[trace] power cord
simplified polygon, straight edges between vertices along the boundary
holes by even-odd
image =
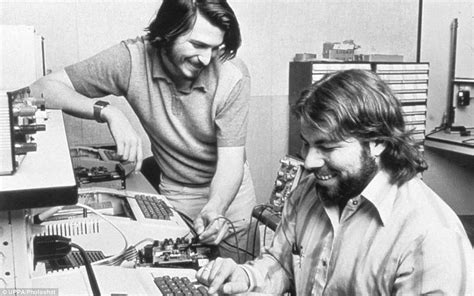
[[[84,249],[78,245],[72,242],[70,238],[65,237],[57,235],[46,235],[44,236],[36,236],[33,238],[34,258],[34,262],[55,259],[59,259],[64,257],[69,254],[72,248],[76,248],[79,252],[83,259],[86,270],[91,288],[94,296],[100,296],[100,290],[90,261]]]
[[[84,249],[78,245],[74,243],[71,242],[70,245],[78,250],[82,257],[84,261],[84,263],[89,280],[93,294],[95,296],[100,296],[100,290],[90,261]]]

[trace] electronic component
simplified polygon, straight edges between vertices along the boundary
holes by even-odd
[[[112,203],[114,216],[122,216],[134,221],[139,221],[141,225],[148,224],[155,225],[161,227],[168,227],[177,229],[188,228],[180,216],[172,207],[164,196],[158,194],[154,194],[124,190],[119,190],[101,187],[79,188],[79,202],[87,205],[91,205],[108,201]]]
[[[76,268],[84,265],[84,260],[78,251],[72,251],[62,258],[49,259],[45,261],[45,266],[46,272],[49,272],[65,270],[72,268]],[[90,261],[91,262],[95,262],[106,258],[102,251],[85,251]]]
[[[457,96],[457,102],[458,106],[468,106],[470,103],[470,99],[471,99],[470,95],[470,91],[468,90],[459,90]]]
[[[126,186],[125,173],[121,166],[116,165],[114,170],[110,170],[105,166],[101,165],[99,166],[85,167],[81,166],[77,166],[74,168],[74,172],[79,183],[84,187],[84,185],[92,183],[101,183],[100,186],[109,186],[112,188],[125,189]],[[93,184],[94,187],[98,184]]]
[[[126,177],[134,170],[135,166],[132,162],[122,161],[115,151],[107,149],[78,146],[70,149],[70,152],[76,177],[81,187],[92,187],[96,186],[107,187],[115,189],[126,189]]]
[[[4,175],[13,174],[21,163],[25,155],[29,152],[33,152],[37,150],[37,143],[34,142],[32,135],[39,131],[44,131],[46,127],[45,124],[37,123],[36,117],[38,109],[44,111],[45,105],[45,100],[31,97],[29,88],[23,88],[12,92],[7,92],[7,96],[0,96],[0,175]]]
[[[192,268],[197,270],[212,260],[218,257],[218,247],[214,245],[205,245],[189,239],[185,237],[173,239],[169,238],[161,241],[157,240],[152,244],[146,245],[143,249],[139,251],[139,260],[141,265],[147,266],[173,268]]]
[[[300,180],[303,174],[303,161],[295,157],[287,155],[280,160],[280,165],[271,195],[270,199],[270,203],[275,211],[280,212],[283,208],[284,204],[286,200],[289,196],[291,192],[296,186]]]
[[[135,195],[135,199],[137,203],[145,218],[150,219],[155,219],[170,220],[170,217],[174,215],[173,211],[171,209],[163,200],[156,197],[156,196],[142,194],[140,195]]]
[[[17,166],[14,173],[0,176],[0,208],[3,210],[10,210],[43,207],[59,206],[75,204],[77,201],[77,185],[73,170],[65,131],[64,120],[61,110],[47,110],[47,117],[36,117],[34,124],[31,118],[18,118],[18,122],[26,120],[32,124],[45,126],[44,131],[39,132],[34,135],[34,142],[37,143],[38,150],[24,155],[21,161],[21,165]],[[23,144],[30,144],[30,142],[23,142]],[[1,156],[3,160],[3,152],[0,152]]]
[[[95,275],[100,286],[101,295],[127,295],[131,296],[148,295],[190,295],[188,294],[172,293],[165,294],[160,291],[156,283],[157,279],[164,278],[184,277],[190,279],[196,287],[202,286],[197,283],[195,279],[196,270],[191,269],[153,268],[125,268],[117,266],[110,266],[94,265],[93,268]],[[57,272],[50,273],[45,276],[38,277],[34,277],[30,285],[36,288],[49,288],[54,287],[59,289],[61,295],[91,295],[88,279],[84,267]],[[199,294],[190,294],[191,295],[201,295]]]
[[[124,235],[129,242],[138,242],[146,238],[159,239],[170,237],[181,237],[190,235],[190,230],[186,223],[181,217],[171,206],[164,196],[140,192],[97,187],[79,188],[78,197],[78,203],[88,206],[101,213],[117,227],[121,230],[123,236],[109,223],[100,217],[79,206],[67,206],[63,207],[51,215],[46,215],[41,224],[43,230],[41,235],[59,235],[69,237],[75,242],[87,250],[101,250],[105,256],[110,256],[121,252],[122,248],[120,243],[111,244],[110,242],[121,242]],[[163,208],[168,214],[163,217],[147,218],[137,202],[137,196],[147,196],[159,200]]]

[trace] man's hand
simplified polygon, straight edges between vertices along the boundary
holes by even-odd
[[[199,241],[203,243],[218,245],[227,234],[229,229],[229,225],[225,218],[221,215],[215,212],[210,212],[203,209],[194,222],[194,227],[196,232],[199,236]]]
[[[246,292],[249,289],[250,283],[249,277],[243,268],[238,265],[231,258],[218,258],[215,260],[210,262],[205,266],[203,268],[199,269],[196,275],[196,279],[203,284],[209,287],[208,291],[209,295],[218,292],[226,294],[233,294]]]
[[[129,161],[135,163],[135,171],[140,171],[143,160],[142,141],[140,137],[136,132],[124,114],[114,106],[110,105],[102,110],[102,118],[107,122],[110,131],[114,139],[117,149],[117,153],[123,161]]]
[[[93,106],[93,101],[89,98],[75,91],[73,84],[64,70],[59,71],[45,76],[30,85],[31,94],[36,97],[44,97],[46,100],[46,108],[60,109],[69,114],[81,118],[94,119]],[[109,129],[113,137],[117,147],[117,154],[122,157],[122,160],[127,161],[134,162],[136,172],[141,169],[143,158],[142,143],[141,139],[135,131],[125,115],[117,108],[111,105],[109,105],[101,111],[101,117],[108,123]]]

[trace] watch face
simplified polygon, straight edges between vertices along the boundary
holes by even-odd
[[[100,101],[96,101],[95,104],[96,105],[100,106],[102,108],[110,104],[108,103],[110,102],[102,101],[98,100]]]
[[[99,100],[94,103],[94,107],[93,111],[94,113],[94,117],[96,121],[101,123],[106,122],[101,119],[101,113],[102,109],[109,105],[109,102]]]

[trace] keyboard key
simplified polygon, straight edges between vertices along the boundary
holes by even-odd
[[[164,201],[160,199],[155,196],[143,195],[136,195],[135,198],[140,209],[145,217],[145,218],[163,220],[171,220],[170,216],[173,216],[173,213],[171,209]]]
[[[177,277],[162,276],[154,278],[154,281],[160,291],[163,295],[170,296],[204,296],[208,295],[206,287],[200,285],[196,282],[191,282],[190,278],[184,277]]]

